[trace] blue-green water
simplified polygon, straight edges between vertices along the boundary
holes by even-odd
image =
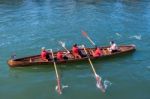
[[[150,0],[0,0],[0,99],[150,99],[150,57],[149,53],[150,49]],[[135,44],[137,48],[135,53],[117,58],[94,62],[94,65],[98,74],[102,76],[103,80],[109,80],[112,84],[107,89],[106,93],[104,95],[100,90],[96,88],[96,83],[92,73],[91,68],[87,60],[87,64],[80,64],[58,65],[59,73],[61,76],[62,84],[69,87],[65,88],[62,95],[58,95],[56,91],[55,92],[56,78],[54,68],[46,67],[42,66],[40,67],[16,68],[9,68],[6,62],[12,53],[16,53],[18,57],[37,54],[40,53],[40,49],[43,45],[47,48],[53,48],[53,50],[62,49],[58,42],[60,40],[66,42],[67,48],[71,48],[73,43],[84,44],[91,48],[91,45],[87,39],[82,36],[81,30],[87,31],[90,37],[94,40],[96,44],[101,46],[108,45],[110,40],[115,40],[118,45],[123,44]]]

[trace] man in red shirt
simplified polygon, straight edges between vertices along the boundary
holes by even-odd
[[[92,52],[93,57],[100,57],[102,54],[102,52],[96,45],[95,49],[96,50]]]
[[[46,47],[42,47],[41,55],[41,59],[45,61],[48,61],[47,56],[48,53],[47,52],[45,48]]]
[[[63,52],[59,51],[58,53],[57,51],[57,59],[59,60],[63,60]]]
[[[81,57],[79,53],[79,49],[77,45],[78,44],[74,44],[72,48],[72,52],[76,60],[76,58],[81,58]]]

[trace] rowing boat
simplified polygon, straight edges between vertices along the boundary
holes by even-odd
[[[40,53],[39,55],[34,55],[21,58],[11,59],[10,58],[7,62],[10,67],[23,67],[27,66],[40,65],[49,65],[54,66],[52,65],[54,60],[46,61],[41,59]],[[87,51],[89,55],[90,59],[94,60],[97,59],[101,59],[105,57],[109,57],[118,55],[127,53],[135,51],[135,45],[120,45],[122,46],[118,46],[119,50],[118,52],[112,53],[107,49],[111,46],[100,47],[102,51],[102,55],[99,57],[94,57],[91,55],[91,51],[92,51],[96,48],[86,48]],[[57,60],[56,63],[59,64],[75,63],[75,62],[87,60],[89,58],[86,56],[79,59],[75,59],[73,55],[72,56],[72,52],[70,49],[70,53],[67,54],[68,59],[62,60]],[[83,55],[84,53],[85,55],[84,49],[80,49]],[[56,57],[56,53],[58,52],[54,52],[54,57]]]

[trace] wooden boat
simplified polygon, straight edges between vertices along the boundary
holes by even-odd
[[[21,58],[13,59],[9,59],[8,62],[7,62],[10,67],[17,67],[26,66],[41,65],[49,65],[53,66],[53,60],[48,61],[42,60],[40,55],[32,55],[34,56],[29,56]],[[107,49],[111,46],[101,47],[100,47],[102,51],[102,56],[98,57],[94,57],[91,55],[91,51],[96,49],[92,48],[86,48],[87,51],[91,60],[98,59],[100,59],[106,57],[114,56],[127,53],[132,52],[135,50],[135,45],[121,45],[123,46],[118,46],[119,50],[118,52],[112,53]],[[62,64],[71,63],[75,62],[82,61],[86,60],[87,62],[88,57],[86,56],[80,59],[75,59],[73,55],[71,54],[73,53],[68,53],[70,54],[67,54],[68,59],[64,60],[58,60],[57,59],[56,64]],[[82,54],[85,54],[84,50],[82,48],[81,50]],[[56,57],[56,53],[58,52],[54,52],[54,56]]]

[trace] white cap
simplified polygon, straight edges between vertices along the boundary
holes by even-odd
[[[40,48],[43,50],[46,48],[44,47]]]

